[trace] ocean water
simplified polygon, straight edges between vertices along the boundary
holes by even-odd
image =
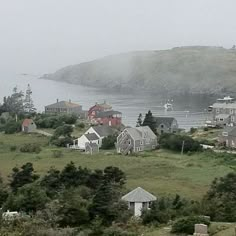
[[[101,102],[105,101],[113,106],[114,111],[115,110],[121,111],[123,116],[123,122],[125,125],[134,126],[136,125],[137,118],[140,113],[142,113],[144,117],[148,110],[152,111],[153,115],[166,116],[172,116],[176,118],[179,124],[180,128],[189,129],[192,127],[196,127],[203,126],[205,121],[208,117],[206,109],[211,102],[211,98],[205,97],[198,97],[184,96],[173,99],[172,103],[173,105],[173,111],[165,111],[164,106],[167,100],[161,97],[157,94],[131,93],[115,93],[111,91],[103,90],[76,85],[52,81],[39,79],[32,76],[8,76],[8,78],[1,78],[0,93],[0,99],[11,94],[13,88],[17,86],[19,90],[25,91],[27,87],[27,84],[30,84],[32,89],[33,94],[32,95],[34,103],[38,111],[40,112],[44,110],[44,106],[56,102],[57,99],[62,100],[69,100],[69,99],[82,105],[84,110],[86,110],[97,102]]]

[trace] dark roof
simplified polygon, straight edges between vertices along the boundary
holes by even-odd
[[[95,133],[92,133],[88,134],[84,134],[86,138],[90,141],[94,140],[98,140],[99,138]]]
[[[116,111],[110,110],[112,111],[103,111],[97,112],[96,117],[97,118],[101,118],[113,116],[113,115],[122,114],[121,112],[117,111]]]
[[[94,148],[98,148],[98,144],[94,143],[90,143],[89,142],[85,143],[86,148],[87,147]]]
[[[114,132],[112,128],[106,125],[100,125],[98,126],[93,126],[93,128],[97,133],[100,137],[106,137],[110,135],[114,134]]]
[[[73,108],[80,107],[81,105],[74,103],[65,101],[61,101],[47,106],[44,107],[48,108]]]
[[[153,118],[155,122],[156,127],[157,127],[162,124],[166,125],[166,126],[170,127],[172,123],[175,119],[174,117],[153,117]]]
[[[129,202],[147,202],[156,201],[157,199],[156,197],[142,188],[140,187],[137,188],[130,192],[126,194],[126,195],[122,197],[122,200]]]

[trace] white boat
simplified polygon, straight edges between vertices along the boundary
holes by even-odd
[[[232,103],[234,99],[235,98],[233,98],[229,96],[224,96],[226,97],[217,99],[218,102],[225,103]]]
[[[171,103],[167,102],[168,103],[164,104],[164,107],[166,111],[172,111],[173,109],[173,105]]]

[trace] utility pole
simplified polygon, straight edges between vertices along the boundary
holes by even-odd
[[[183,155],[184,150],[185,140],[183,140],[182,145],[181,151],[181,155]]]

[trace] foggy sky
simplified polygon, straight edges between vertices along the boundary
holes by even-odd
[[[221,46],[229,48],[236,43],[236,0],[231,0],[0,0],[0,81],[5,73],[29,73],[39,75],[52,72],[65,66],[95,59],[107,55],[136,50],[153,50],[166,49],[178,46],[199,45]]]

